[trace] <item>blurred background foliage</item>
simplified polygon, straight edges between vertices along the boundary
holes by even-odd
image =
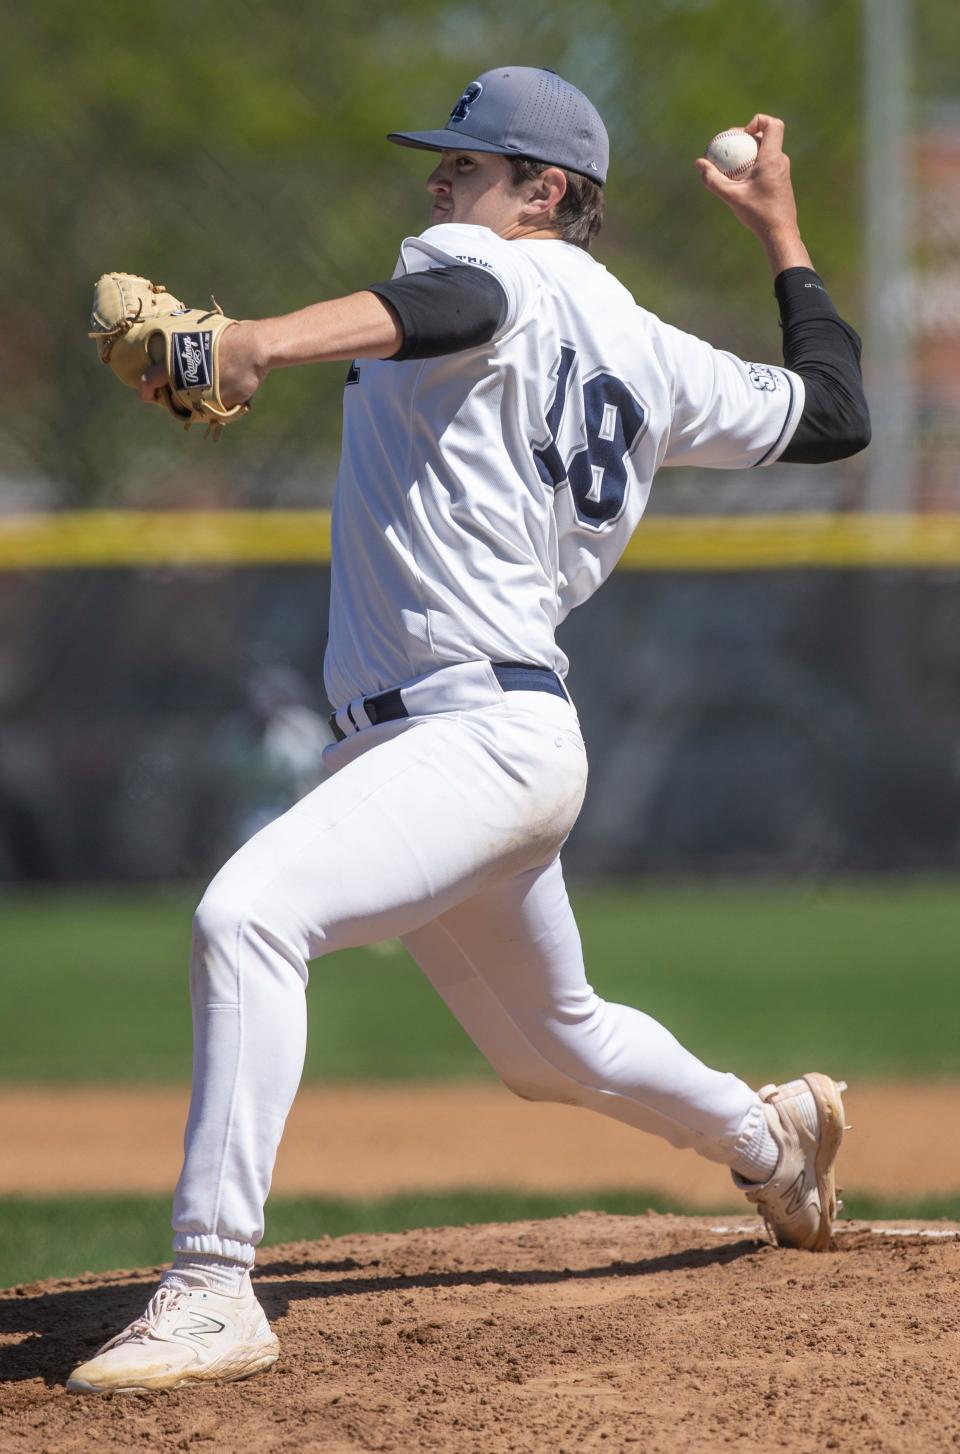
[[[159,413],[146,419],[100,372],[84,332],[92,283],[103,270],[130,270],[158,279],[191,304],[203,304],[212,290],[228,314],[265,317],[390,275],[401,237],[425,226],[424,183],[430,159],[386,144],[388,129],[440,125],[465,83],[484,69],[507,62],[550,66],[582,87],[599,106],[613,139],[607,223],[596,253],[653,312],[745,355],[778,359],[779,342],[767,273],[754,242],[701,187],[692,164],[714,132],[764,110],[785,116],[805,235],[842,311],[856,320],[862,308],[862,127],[860,7],[856,0],[773,0],[732,23],[728,7],[709,0],[593,0],[589,8],[564,0],[547,5],[494,0],[482,7],[418,0],[399,7],[368,3],[169,1],[161,10],[105,0],[80,8],[67,0],[46,0],[37,6],[8,8],[0,73],[0,132],[11,213],[0,240],[8,386],[0,403],[0,467],[20,504],[321,503],[329,499],[339,432],[340,366],[277,375],[248,428],[225,437],[215,454],[185,444]],[[950,3],[921,6],[930,91],[952,81]]]

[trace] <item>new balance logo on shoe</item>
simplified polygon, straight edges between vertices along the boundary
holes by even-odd
[[[189,1316],[195,1326],[181,1325],[173,1329],[174,1335],[190,1338],[204,1347],[204,1338],[224,1332],[225,1324],[205,1314],[190,1310]]]
[[[791,1217],[797,1214],[803,1207],[807,1196],[805,1169],[801,1170],[792,1184],[786,1188],[783,1194],[784,1200],[784,1208],[786,1215]]]

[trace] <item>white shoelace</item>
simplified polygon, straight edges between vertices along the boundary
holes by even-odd
[[[184,1290],[161,1285],[151,1299],[144,1313],[103,1346],[101,1353],[127,1342],[145,1342],[157,1336],[159,1322],[164,1313],[178,1300],[184,1296]]]

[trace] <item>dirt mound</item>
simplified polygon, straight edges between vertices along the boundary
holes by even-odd
[[[587,1213],[554,1221],[349,1237],[263,1250],[257,1291],[281,1338],[283,1357],[275,1370],[248,1383],[165,1394],[96,1398],[66,1395],[62,1382],[71,1365],[141,1310],[159,1269],[30,1285],[0,1296],[0,1449],[23,1451],[204,1450],[336,1451],[381,1450],[484,1454],[636,1449],[661,1454],[724,1448],[899,1453],[960,1448],[960,1227],[845,1224],[830,1252],[817,1256],[767,1247],[756,1222],[653,1216],[626,1218]]]

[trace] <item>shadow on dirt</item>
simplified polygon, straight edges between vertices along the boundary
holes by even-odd
[[[711,1248],[693,1248],[635,1261],[619,1261],[587,1268],[505,1269],[495,1267],[407,1273],[378,1273],[381,1260],[285,1259],[264,1262],[258,1269],[257,1293],[270,1319],[282,1317],[292,1303],[303,1300],[323,1300],[393,1291],[497,1285],[515,1287],[571,1283],[593,1279],[628,1278],[722,1266],[763,1250],[763,1242],[743,1240]],[[63,1383],[70,1370],[141,1312],[159,1277],[159,1268],[148,1275],[101,1280],[95,1285],[22,1292],[0,1299],[0,1337],[19,1339],[0,1348],[0,1380],[14,1382],[40,1378],[51,1387]],[[264,1278],[292,1278],[307,1272],[326,1274],[356,1272],[355,1276],[334,1276],[330,1280],[265,1282]]]
[[[17,1294],[0,1299],[0,1338],[20,1340],[0,1346],[0,1380],[10,1382],[39,1378],[49,1385],[63,1384],[70,1371],[142,1311],[158,1280],[159,1270],[130,1281],[128,1275],[112,1284],[108,1274],[93,1285],[33,1292],[27,1287]]]
[[[380,1291],[413,1288],[453,1287],[493,1282],[508,1285],[546,1284],[581,1279],[645,1275],[725,1264],[765,1248],[768,1244],[760,1239],[744,1239],[716,1247],[692,1248],[635,1261],[617,1261],[599,1266],[577,1269],[462,1269],[440,1272],[370,1276],[320,1284],[326,1297],[365,1291]],[[330,1272],[374,1269],[382,1264],[379,1258],[362,1263],[350,1257],[336,1262],[313,1258],[288,1258],[257,1263],[259,1277],[288,1276],[305,1272]]]

